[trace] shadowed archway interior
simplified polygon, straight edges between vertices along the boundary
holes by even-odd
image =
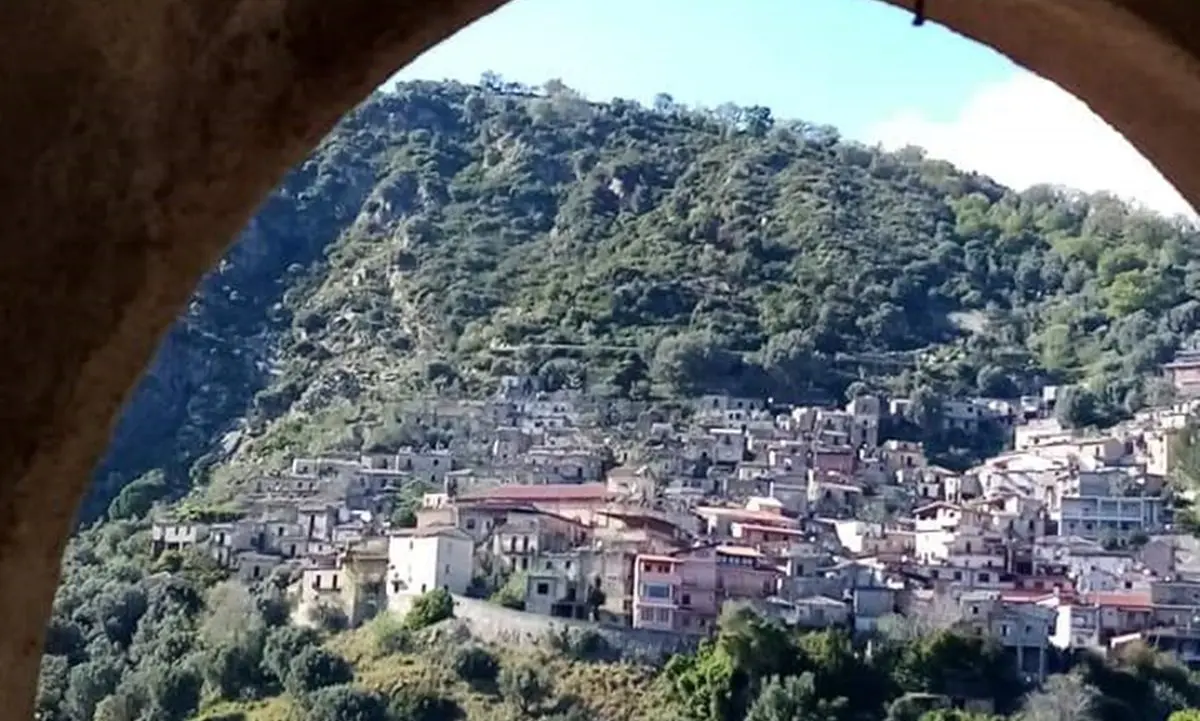
[[[202,273],[215,261],[269,190],[348,110],[399,68],[442,39],[503,4],[502,0],[8,0],[0,5],[0,161],[0,305],[9,347],[0,362],[0,570],[0,614],[8,623],[0,644],[0,700],[8,718],[30,719],[44,626],[58,578],[59,558],[92,466],[106,445],[114,415]],[[1200,204],[1200,163],[1193,129],[1200,127],[1200,4],[1187,0],[923,0],[921,15],[994,48],[1079,96],[1134,143],[1194,203]],[[912,10],[913,0],[886,0]]]

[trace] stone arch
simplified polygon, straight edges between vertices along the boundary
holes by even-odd
[[[201,273],[212,264],[267,191],[348,109],[414,57],[505,0],[7,0],[0,5],[0,303],[8,347],[0,360],[0,606],[7,630],[0,638],[0,705],[12,718],[29,719],[43,628],[57,581],[60,554],[90,469],[105,445],[113,416]],[[1192,0],[884,0],[907,8],[920,2],[924,15],[998,50],[1080,96],[1134,143],[1194,203],[1200,202],[1200,163],[1191,134],[1200,124],[1200,7]]]

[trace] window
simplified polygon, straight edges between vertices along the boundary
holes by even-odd
[[[979,573],[978,578],[980,583],[985,583],[990,581],[990,573]]]
[[[472,518],[467,518],[465,525],[467,530],[474,530],[476,527],[476,519]]]
[[[671,599],[671,588],[668,584],[656,583],[643,583],[641,596],[648,599],[665,600]]]
[[[682,594],[681,603],[682,605],[687,606],[691,604],[690,594]]]
[[[1008,637],[1010,630],[1009,624],[1001,624],[1000,629],[1000,635],[1003,637]]]
[[[536,593],[540,596],[544,596],[549,594],[549,584],[545,582],[541,582],[536,584]]]
[[[668,608],[658,608],[654,609],[655,613],[655,620],[660,623],[671,623],[671,610]]]
[[[971,615],[976,616],[979,614],[979,607],[975,605],[972,605],[970,611],[971,609]]]
[[[529,560],[527,557],[521,557],[521,566],[522,570],[528,570]]]
[[[653,615],[652,613],[653,609],[644,607],[639,609],[638,616],[639,620],[645,622],[649,622],[653,620]]]
[[[957,581],[961,581],[962,579],[962,572],[960,571],[954,571],[953,574],[953,580]]]

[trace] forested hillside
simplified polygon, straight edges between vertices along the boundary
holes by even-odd
[[[643,398],[719,389],[789,399],[839,398],[858,377],[897,394],[936,392],[1010,395],[1048,381],[1083,381],[1088,387],[1087,415],[1099,421],[1139,406],[1163,389],[1148,376],[1200,327],[1200,234],[1190,225],[1129,207],[1113,198],[1037,188],[1020,194],[910,149],[892,154],[842,139],[832,128],[774,119],[766,108],[687,109],[663,96],[650,108],[626,101],[591,103],[556,82],[536,92],[489,78],[479,87],[448,83],[409,83],[368,100],[289,176],[221,264],[204,282],[133,398],[102,467],[85,518],[103,513],[120,488],[141,477],[119,500],[124,508],[165,492],[177,494],[221,465],[276,460],[289,453],[362,446],[374,426],[394,422],[395,403],[414,394],[483,394],[501,373],[535,372],[553,384],[586,385],[598,394]]]

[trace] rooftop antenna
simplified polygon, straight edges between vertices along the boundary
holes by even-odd
[[[914,15],[913,21],[912,23],[914,27],[919,27],[923,25],[925,21],[925,0],[915,0],[913,9]]]

